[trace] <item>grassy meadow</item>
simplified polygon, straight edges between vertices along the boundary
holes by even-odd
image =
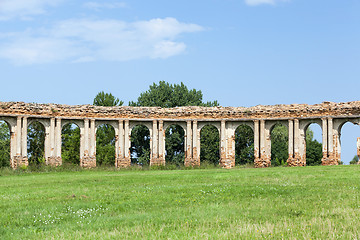
[[[290,168],[281,167],[264,169],[238,168],[230,170],[219,169],[169,170],[154,170],[144,171],[103,169],[71,171],[28,172],[7,170],[0,170],[0,239],[360,239],[359,221],[360,217],[360,166],[341,166]]]

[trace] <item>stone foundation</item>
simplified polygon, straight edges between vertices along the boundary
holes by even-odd
[[[200,159],[186,158],[185,159],[184,164],[187,168],[188,167],[200,166]]]
[[[289,157],[287,161],[288,166],[290,167],[305,166],[306,166],[306,160],[304,159],[292,157],[292,158]]]
[[[335,165],[339,165],[339,160],[335,158],[322,158],[322,165],[324,166]]]
[[[62,165],[62,158],[60,157],[48,157],[47,161],[47,165],[48,165],[56,167]]]
[[[231,159],[224,159],[220,160],[219,164],[222,168],[229,169],[233,168],[235,165],[235,161],[234,161]]]
[[[28,158],[26,157],[18,156],[14,156],[13,159],[11,166],[14,170],[15,169],[21,166],[27,166],[29,165],[28,160]]]
[[[267,158],[255,158],[254,163],[255,168],[263,168],[270,167],[271,165],[271,159]]]
[[[115,166],[118,168],[127,168],[131,166],[131,159],[129,158],[116,158],[115,162]]]
[[[80,166],[86,168],[95,168],[96,166],[96,157],[93,157],[87,156],[80,159]]]

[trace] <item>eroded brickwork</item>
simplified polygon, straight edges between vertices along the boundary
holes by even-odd
[[[118,133],[116,137],[116,167],[127,167],[131,165],[129,149],[130,143],[131,127],[138,123],[144,124],[152,131],[151,138],[151,165],[165,165],[165,133],[164,124],[181,123],[186,132],[185,149],[185,166],[200,166],[200,125],[209,124],[220,126],[220,165],[225,168],[231,168],[235,166],[235,153],[234,134],[236,127],[240,124],[245,123],[253,128],[254,134],[254,145],[255,167],[271,167],[271,127],[277,122],[285,122],[289,130],[289,157],[287,161],[289,166],[306,166],[305,130],[309,123],[320,123],[323,130],[323,165],[338,165],[341,157],[339,137],[342,125],[348,120],[355,124],[360,124],[360,101],[341,103],[325,102],[313,105],[300,104],[265,106],[261,105],[247,108],[243,107],[184,107],[170,108],[148,107],[129,107],[125,106],[107,107],[84,105],[73,106],[57,104],[41,104],[17,102],[0,102],[0,119],[6,120],[11,129],[11,165],[15,168],[21,165],[28,165],[26,141],[26,131],[29,121],[40,121],[47,129],[45,145],[45,155],[49,165],[58,166],[62,164],[61,157],[61,138],[62,120],[66,123],[75,121],[81,130],[80,152],[81,166],[89,168],[96,166],[96,122],[109,122]]]
[[[87,156],[80,159],[80,166],[86,168],[92,168],[96,167],[96,157],[93,157]]]

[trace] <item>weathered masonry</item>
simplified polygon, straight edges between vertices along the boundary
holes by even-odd
[[[27,127],[34,121],[40,122],[45,128],[45,157],[47,165],[62,165],[61,152],[61,132],[64,125],[68,123],[74,123],[80,127],[80,164],[84,167],[96,167],[96,130],[98,126],[105,123],[110,125],[115,129],[116,141],[116,167],[126,167],[130,165],[130,137],[132,129],[137,125],[145,125],[150,130],[150,165],[165,165],[165,131],[168,126],[176,124],[182,127],[185,133],[185,165],[200,165],[200,130],[206,125],[214,125],[220,133],[220,165],[228,169],[235,165],[235,129],[242,124],[250,126],[254,133],[254,154],[256,167],[268,167],[271,163],[271,144],[270,133],[275,124],[280,123],[287,127],[289,135],[288,151],[289,155],[287,162],[289,166],[306,166],[306,146],[305,135],[307,127],[313,123],[319,124],[322,129],[323,151],[322,165],[337,165],[340,159],[340,134],[342,126],[348,121],[360,125],[360,101],[341,103],[324,102],[314,105],[299,104],[285,105],[245,107],[180,107],[174,108],[140,107],[101,107],[89,105],[74,106],[54,104],[38,104],[18,102],[0,102],[0,120],[4,120],[9,125],[11,136],[11,165],[14,169],[20,165],[28,165],[27,152]],[[358,145],[358,152],[360,155],[360,139]]]

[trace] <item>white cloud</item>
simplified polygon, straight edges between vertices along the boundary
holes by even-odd
[[[84,7],[96,10],[105,9],[103,8],[109,9],[122,8],[126,7],[126,3],[124,2],[116,2],[108,3],[100,2],[102,3],[96,2],[86,2],[84,5]]]
[[[21,18],[25,19],[30,17],[34,15],[37,15],[42,14],[46,12],[45,9],[47,7],[52,7],[56,6],[64,0],[0,0],[0,20],[7,20],[18,17]]]
[[[0,52],[0,57],[7,59],[16,64],[28,64],[45,63],[61,61],[80,62],[84,62],[101,60],[112,61],[125,61],[133,59],[150,58],[166,58],[183,53],[186,48],[186,44],[176,40],[181,34],[202,31],[204,27],[194,24],[182,23],[173,18],[166,18],[162,19],[153,19],[148,21],[128,22],[113,20],[97,20],[73,19],[59,22],[49,29],[29,30],[24,32],[4,34],[0,35]]]
[[[290,0],[245,0],[245,3],[250,6],[255,6],[263,4],[267,4],[274,5],[279,2],[285,2]]]

